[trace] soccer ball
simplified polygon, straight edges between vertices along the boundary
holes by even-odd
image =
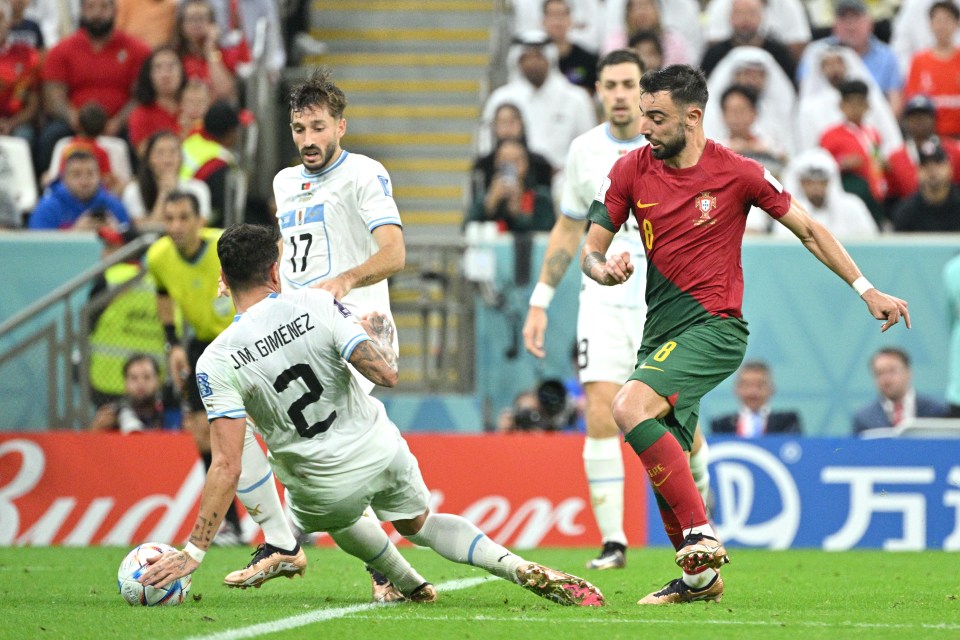
[[[120,565],[118,572],[118,585],[121,596],[131,605],[151,606],[176,605],[182,603],[191,586],[191,576],[182,577],[163,588],[158,588],[141,584],[137,581],[147,566],[147,560],[160,555],[168,551],[177,551],[174,547],[163,543],[150,542],[139,545],[129,552]]]

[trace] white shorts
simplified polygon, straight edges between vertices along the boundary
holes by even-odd
[[[353,473],[350,478],[331,478],[331,485],[336,484],[338,488],[331,487],[331,493],[322,504],[313,503],[306,507],[299,506],[288,490],[287,497],[294,524],[302,531],[307,533],[336,531],[352,525],[360,518],[367,507],[371,506],[378,517],[383,521],[411,519],[424,513],[428,509],[429,492],[422,478],[417,461],[410,451],[406,442],[401,437],[396,454],[386,467],[362,477]]]
[[[637,363],[637,354],[641,344],[646,312],[644,307],[628,307],[601,305],[581,298],[577,324],[577,359],[580,383],[599,382],[613,382],[622,385],[634,371]]]

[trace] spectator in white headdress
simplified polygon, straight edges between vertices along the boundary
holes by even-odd
[[[846,80],[860,80],[867,84],[869,109],[865,122],[880,134],[882,155],[885,159],[903,144],[903,138],[896,118],[882,91],[858,55],[847,47],[826,45],[817,42],[810,45],[809,70],[800,84],[800,95],[798,109],[798,123],[796,127],[798,151],[818,146],[820,137],[825,130],[843,121],[844,117],[840,109],[840,97],[839,88]]]
[[[726,89],[735,84],[750,86],[757,90],[759,100],[757,104],[757,120],[754,126],[755,133],[769,140],[777,149],[790,155],[795,147],[792,124],[795,120],[796,94],[792,83],[780,66],[768,52],[758,47],[735,47],[723,60],[721,60],[708,80],[708,89],[711,96],[720,97]],[[707,137],[717,140],[728,138],[728,131],[723,119],[721,100],[714,99],[708,101],[704,116],[704,127]]]

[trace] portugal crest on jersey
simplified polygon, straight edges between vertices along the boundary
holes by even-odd
[[[716,209],[717,205],[717,198],[708,192],[701,192],[697,197],[695,201],[696,207],[700,213],[700,217],[694,222],[694,226],[699,226],[705,224],[714,224],[715,220],[710,217],[710,211]]]

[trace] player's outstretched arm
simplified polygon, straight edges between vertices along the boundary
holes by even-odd
[[[554,294],[555,289],[561,281],[576,253],[586,224],[584,220],[576,220],[560,214],[550,233],[538,282],[531,297],[528,312],[522,333],[526,350],[540,359],[545,357],[544,338],[547,326],[547,316],[546,311]]]
[[[381,386],[392,387],[396,385],[398,378],[398,357],[392,346],[394,331],[393,325],[385,315],[374,312],[361,317],[361,324],[372,340],[362,342],[353,350],[349,362],[369,380]]]
[[[215,418],[211,425],[211,445],[213,456],[212,464],[208,472],[202,494],[198,515],[187,545],[183,550],[171,551],[149,560],[150,566],[138,580],[145,585],[164,587],[179,578],[188,575],[197,569],[216,534],[236,491],[241,469],[241,458],[246,428],[246,418]]]
[[[623,283],[634,273],[634,266],[631,262],[629,252],[624,252],[607,257],[606,252],[610,245],[614,234],[598,224],[592,224],[588,232],[581,253],[581,269],[590,278],[602,285],[611,286]]]
[[[881,328],[882,333],[903,319],[908,329],[912,327],[906,301],[880,291],[871,285],[862,274],[853,260],[836,238],[821,224],[810,217],[796,199],[792,199],[789,212],[777,220],[800,239],[804,246],[825,265],[855,289],[867,305],[869,311],[874,318],[884,321]]]
[[[388,224],[375,228],[371,233],[379,249],[365,261],[331,279],[318,282],[314,287],[330,291],[338,300],[342,300],[352,289],[372,285],[393,275],[403,269],[405,262],[405,247],[401,227],[393,224]]]

